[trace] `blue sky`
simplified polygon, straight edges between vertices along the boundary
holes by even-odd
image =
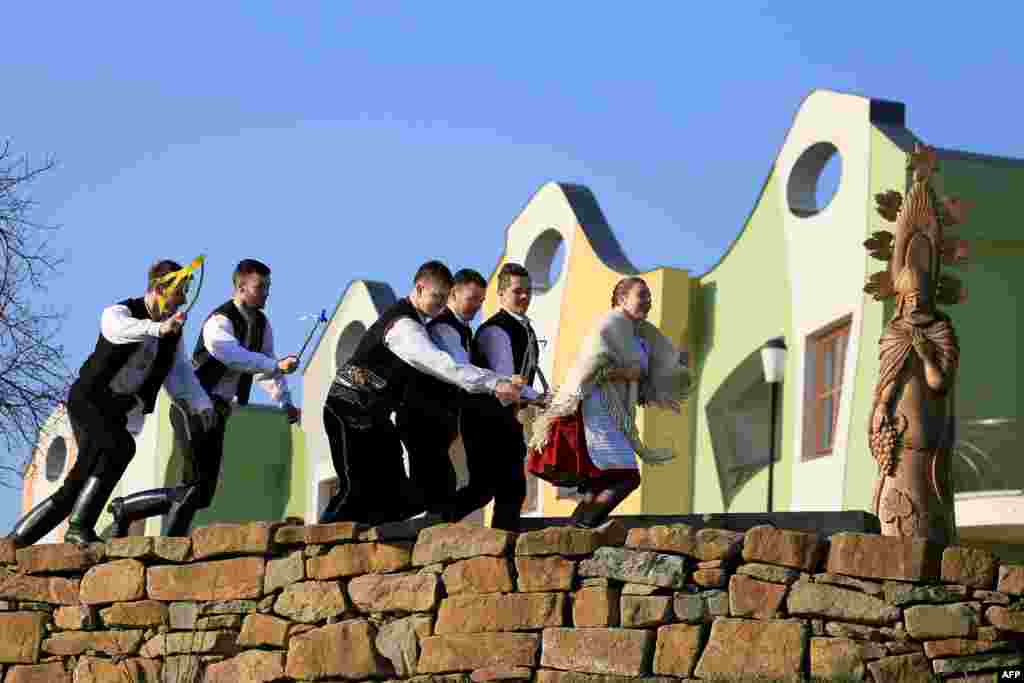
[[[2,12],[0,137],[34,160],[54,156],[60,165],[31,189],[40,206],[35,218],[62,226],[54,245],[69,258],[62,274],[37,301],[69,312],[62,336],[72,366],[78,368],[94,345],[101,308],[142,290],[146,265],[158,258],[209,255],[208,277],[186,339],[193,342],[199,318],[230,295],[230,270],[241,257],[259,258],[273,267],[274,284],[268,308],[280,352],[299,347],[308,329],[299,314],[332,307],[352,278],[382,279],[404,294],[416,265],[430,257],[489,273],[500,254],[504,229],[540,185],[551,179],[590,186],[629,256],[642,270],[665,264],[704,273],[741,229],[803,97],[819,87],[906,102],[909,127],[931,144],[1024,158],[1024,137],[1020,134],[1021,9],[993,2],[947,12],[937,5],[859,3],[826,8],[819,3],[693,5],[561,3],[200,3],[96,5],[39,2],[7,4]],[[7,529],[16,517],[18,492],[0,492],[0,527]]]

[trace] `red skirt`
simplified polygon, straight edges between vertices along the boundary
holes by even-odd
[[[638,471],[631,469],[620,469],[603,470],[594,465],[589,456],[586,444],[584,427],[581,408],[577,409],[572,415],[554,418],[550,425],[549,440],[542,451],[530,449],[527,459],[527,468],[530,473],[550,483],[560,487],[577,487],[598,481],[637,477]]]

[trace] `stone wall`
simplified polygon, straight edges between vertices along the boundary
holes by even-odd
[[[829,538],[760,526],[745,533],[674,525],[626,530],[614,522],[595,532],[557,527],[516,535],[473,526],[439,525],[418,532],[410,524],[366,529],[346,523],[303,527],[261,523],[200,528],[189,538],[128,538],[84,548],[61,544],[22,549],[0,544],[0,668],[5,683],[342,681],[413,679],[418,683],[458,683],[520,680],[541,683],[620,683],[640,677],[649,683],[759,676],[782,680],[821,678],[890,681],[928,680],[933,674],[991,681],[997,669],[1022,664],[1024,567],[1004,565],[986,551],[863,534],[839,533]]]

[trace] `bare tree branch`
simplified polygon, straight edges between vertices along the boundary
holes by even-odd
[[[8,462],[0,463],[0,485],[14,485],[16,477],[30,461],[38,438],[52,412],[64,402],[71,379],[63,346],[58,343],[57,336],[64,316],[38,304],[39,296],[45,293],[47,282],[56,274],[63,261],[52,252],[49,241],[57,228],[32,221],[31,214],[36,207],[27,190],[37,178],[55,167],[53,159],[33,166],[26,157],[12,156],[9,141],[0,144],[0,445],[6,448]]]

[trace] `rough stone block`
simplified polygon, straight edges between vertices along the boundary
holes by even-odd
[[[127,659],[119,662],[93,657],[84,656],[79,659],[74,671],[73,678],[74,683],[161,683],[161,663],[157,660],[138,658]]]
[[[888,579],[911,581],[930,581],[939,579],[943,546],[921,538],[886,536],[848,532],[839,532],[830,537],[831,544],[828,555],[827,572],[863,578]]]
[[[907,632],[915,639],[920,641],[967,637],[975,634],[981,617],[965,603],[946,605],[918,605],[904,610],[904,621]]]
[[[98,625],[97,614],[95,608],[90,606],[81,605],[79,606],[65,606],[57,608],[54,613],[54,623],[58,630],[85,630],[93,628]]]
[[[647,528],[637,528],[631,529],[625,545],[630,548],[686,555],[702,561],[731,560],[739,557],[743,542],[743,533],[719,529],[697,529],[684,524],[676,525],[659,525]]]
[[[16,551],[18,571],[27,574],[80,572],[104,560],[106,547],[100,543],[83,546],[66,543],[44,543],[21,548]]]
[[[699,678],[764,677],[779,680],[800,680],[803,660],[808,646],[808,629],[803,623],[796,621],[754,621],[724,618],[719,618],[712,624],[710,636],[696,667],[695,676]]]
[[[0,664],[31,664],[39,661],[40,647],[45,633],[46,615],[38,612],[9,612],[0,614],[0,650]]]
[[[277,524],[262,522],[255,522],[244,524],[216,524],[195,529],[191,534],[193,558],[197,561],[224,555],[265,555],[269,554],[273,537]]]
[[[915,653],[906,655],[887,657],[868,663],[867,667],[875,681],[897,681],[901,683],[933,683],[932,668],[923,653]]]
[[[437,635],[486,632],[531,630],[564,625],[567,608],[565,595],[557,593],[458,595],[445,599],[441,605],[434,630]]]
[[[144,630],[124,630],[122,631],[62,632],[54,634],[42,642],[42,650],[49,654],[61,656],[76,656],[92,651],[101,652],[110,656],[121,656],[134,654],[138,651],[143,640]]]
[[[747,531],[744,538],[742,555],[744,562],[757,562],[784,566],[811,572],[815,570],[824,555],[827,545],[818,534],[806,532],[787,530],[766,525],[753,527]]]
[[[423,638],[420,643],[421,652],[417,668],[419,674],[432,674],[458,672],[495,667],[536,667],[540,640],[539,634],[515,633],[476,633],[434,636]]]
[[[148,640],[143,644],[140,653],[143,657],[150,658],[166,657],[170,655],[188,654],[215,655],[233,655],[237,653],[237,634],[232,631],[196,631],[182,633],[176,632],[159,634]]]
[[[436,575],[413,573],[397,575],[364,575],[352,579],[348,586],[348,593],[352,601],[361,611],[378,613],[383,612],[424,612],[433,610],[437,606],[441,593],[441,583]]]
[[[685,561],[681,557],[653,552],[604,547],[597,550],[592,557],[581,562],[578,569],[580,576],[598,576],[625,582],[654,585],[670,588],[681,588],[685,585],[686,573]]]
[[[620,626],[624,628],[635,628],[656,627],[670,622],[672,613],[672,596],[643,596],[623,595],[620,600]]]
[[[62,662],[55,661],[42,664],[13,666],[8,669],[4,683],[71,683],[72,679],[71,673],[66,671]]]
[[[100,611],[100,615],[105,626],[126,627],[135,627],[158,626],[170,623],[168,606],[162,602],[151,600],[142,600],[134,602],[117,603]]]
[[[179,566],[155,566],[147,568],[147,593],[150,598],[165,601],[190,600],[222,600],[256,598],[262,595],[265,562],[263,558],[245,557]]]
[[[238,640],[239,645],[246,648],[259,647],[284,647],[287,642],[288,632],[291,624],[287,620],[269,615],[257,614],[250,614],[245,617]]]
[[[286,557],[268,560],[266,566],[263,589],[264,594],[268,595],[291,584],[301,581],[305,578],[305,560],[301,550],[297,550]]]
[[[617,522],[613,520],[597,529],[591,530],[572,527],[552,527],[520,534],[516,542],[515,555],[520,556],[534,556],[557,555],[568,557],[588,556],[601,547],[615,547],[623,545],[626,539],[627,531]]]
[[[433,621],[430,615],[418,614],[388,622],[380,626],[375,641],[376,650],[391,662],[396,674],[400,678],[406,678],[415,674],[420,650],[419,644],[421,639],[431,636]]]
[[[325,555],[314,557],[307,560],[307,577],[322,580],[376,573],[399,571],[410,567],[411,551],[412,546],[408,543],[402,542],[394,544],[374,543],[354,543],[335,546]]]
[[[588,673],[637,676],[647,673],[655,644],[655,633],[646,630],[612,629],[548,628],[543,631],[543,641],[541,665],[545,667]]]
[[[601,627],[615,627],[619,625],[620,609],[620,593],[619,588],[596,586],[580,588],[574,595],[573,604],[573,624],[578,628]]]
[[[357,534],[360,526],[351,522],[338,522],[334,523],[312,525],[303,527],[304,531],[304,541],[307,545],[314,544],[334,544],[353,541],[357,540]]]
[[[448,595],[455,595],[465,593],[481,594],[511,592],[514,588],[508,558],[483,556],[454,562],[443,569],[442,580]]]
[[[281,680],[284,676],[284,664],[285,656],[283,652],[248,651],[226,660],[210,664],[206,667],[205,678],[206,683],[270,683]]]
[[[515,558],[517,573],[518,591],[525,592],[568,591],[572,589],[576,571],[576,562],[558,556],[538,557],[530,557],[524,556]]]
[[[878,598],[854,591],[827,585],[800,581],[792,585],[786,601],[788,613],[793,616],[824,618],[870,625],[884,625],[896,622],[900,617],[900,610],[887,604]]]
[[[328,581],[322,582],[308,581],[290,585],[277,597],[272,610],[277,614],[300,623],[314,623],[342,615],[350,606],[349,601],[337,581]]]
[[[944,549],[941,563],[941,580],[945,582],[964,585],[979,589],[992,589],[995,584],[999,561],[993,553],[981,549],[957,546],[952,546]]]
[[[57,577],[46,577],[30,576],[10,571],[4,568],[0,568],[0,598],[5,600],[42,602],[57,605],[78,605],[80,580]]]
[[[515,535],[501,530],[458,524],[440,524],[425,529],[420,532],[412,553],[412,565],[419,566],[479,556],[504,556],[509,554]]]
[[[657,631],[657,640],[652,671],[657,674],[687,678],[691,676],[703,645],[705,628],[703,625],[674,624],[660,627]]]
[[[739,566],[736,570],[736,574],[740,575],[749,576],[759,580],[764,581],[788,585],[796,581],[800,577],[800,572],[794,569],[773,565],[758,563],[749,563]]]
[[[736,575],[731,578],[729,585],[730,615],[734,617],[743,617],[759,619],[776,619],[779,615],[787,590],[785,585],[761,581],[744,575]]]
[[[999,568],[997,591],[1009,595],[1024,595],[1024,565],[1000,565]]]
[[[96,605],[139,600],[146,597],[145,566],[135,559],[121,559],[94,566],[87,571],[80,584],[80,599],[82,603]]]

